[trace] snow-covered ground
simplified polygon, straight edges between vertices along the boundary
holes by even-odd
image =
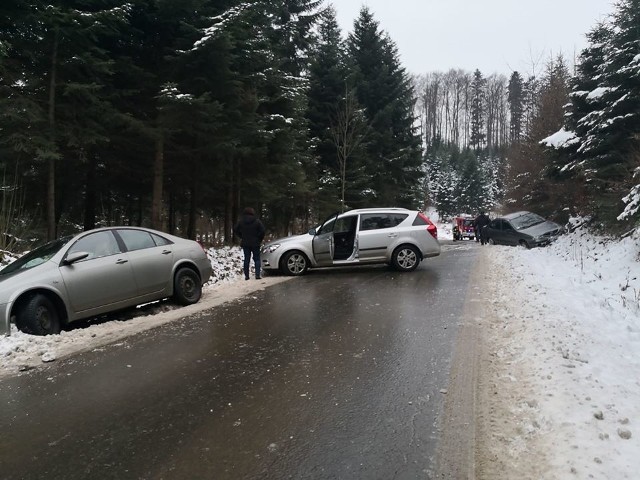
[[[640,230],[622,240],[612,241],[577,230],[546,248],[530,250],[498,246],[481,246],[482,286],[486,301],[485,314],[479,320],[487,354],[482,365],[481,405],[485,447],[483,464],[477,469],[482,478],[501,479],[636,479],[640,470]],[[0,337],[0,376],[14,375],[69,354],[94,349],[132,334],[239,297],[278,282],[285,281],[289,277],[267,277],[261,280],[244,281],[241,272],[241,253],[239,248],[210,250],[216,281],[205,287],[203,298],[198,305],[175,309],[165,302],[141,310],[141,314],[132,318],[122,318],[47,337],[35,337],[13,330],[11,337]],[[451,239],[450,225],[439,224],[440,239]]]
[[[481,374],[481,408],[484,418],[485,463],[479,467],[480,477],[494,480],[520,478],[531,479],[640,479],[640,233],[640,229],[620,242],[598,238],[579,230],[563,237],[547,248],[530,250],[500,246],[490,246],[482,251],[486,267],[481,275],[488,295],[484,318],[479,320],[486,342]]]

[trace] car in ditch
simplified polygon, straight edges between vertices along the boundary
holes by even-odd
[[[317,228],[312,229],[306,234],[281,238],[264,244],[261,250],[261,264],[264,271],[278,270],[286,274],[295,276],[304,274],[309,268],[349,266],[386,263],[401,271],[406,272],[415,270],[423,259],[440,255],[441,247],[437,237],[437,227],[423,212],[399,208],[367,208],[349,211],[331,216]]]
[[[547,245],[553,241],[565,231],[562,226],[554,222],[548,220],[535,213],[524,211],[519,211],[495,218],[487,225],[483,229],[482,234],[488,244],[498,244],[531,248]]]
[[[197,242],[150,229],[134,227],[106,227],[92,230],[52,241],[27,253],[0,270],[0,332],[3,326],[8,333],[11,321],[23,332],[39,335],[56,334],[67,324],[74,321],[98,316],[120,309],[170,297],[181,305],[195,304],[201,297],[203,285],[211,278],[212,266],[203,247]]]

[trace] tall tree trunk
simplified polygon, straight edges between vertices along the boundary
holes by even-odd
[[[81,161],[86,164],[87,168],[86,175],[86,191],[85,198],[84,221],[84,230],[86,231],[95,228],[96,192],[96,163],[93,156],[89,154],[88,158],[81,158]],[[83,150],[81,153],[81,157],[87,157]]]
[[[197,199],[198,195],[198,173],[196,168],[192,173],[192,183],[190,189],[190,201],[188,219],[187,234],[187,238],[194,240],[196,239],[197,227],[196,223],[197,221],[197,207],[198,203]]]
[[[168,232],[171,234],[175,234],[176,230],[176,218],[175,195],[173,190],[170,186],[169,191],[169,203],[168,222],[169,220],[168,227]],[[171,182],[168,183],[171,185]]]
[[[59,40],[59,30],[56,28],[54,32],[53,46],[52,50],[49,92],[48,119],[51,145],[55,150],[55,111],[57,72],[57,60]],[[55,179],[56,161],[55,156],[52,151],[48,161],[47,200],[47,204],[46,208],[47,214],[47,239],[52,240],[56,238],[56,233],[55,201],[56,197],[55,192]]]
[[[242,180],[241,165],[241,159],[234,156],[233,167],[233,178],[231,194],[232,195],[231,210],[231,217],[232,221],[228,232],[232,243],[236,241],[233,232],[233,228],[235,221],[239,216],[240,212],[240,185]]]
[[[232,231],[234,224],[233,225],[232,208],[233,198],[232,179],[230,173],[227,173],[228,176],[225,194],[224,219],[223,222],[223,236],[222,240],[225,245],[231,245],[234,239]]]
[[[164,144],[163,137],[161,134],[156,141],[155,150],[155,158],[153,172],[153,189],[152,198],[151,221],[151,228],[158,230],[162,230],[162,217],[163,183],[164,153]]]

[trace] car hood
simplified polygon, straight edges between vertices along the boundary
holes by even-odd
[[[265,245],[278,244],[282,244],[300,242],[310,241],[314,236],[306,233],[304,234],[291,236],[287,237],[283,237],[269,242]]]
[[[546,234],[560,234],[563,228],[558,224],[554,222],[548,221],[544,222],[519,231],[535,237],[537,237]]]
[[[9,281],[13,282],[14,280],[15,282],[15,277],[21,274],[26,273],[25,271],[17,271],[9,274],[3,275],[2,275],[0,270],[0,289],[3,289],[10,285]]]
[[[37,285],[48,281],[52,275],[51,271],[57,269],[57,265],[51,261],[46,262],[26,270],[21,270],[4,275],[0,275],[0,303],[6,302],[16,290],[20,289],[25,284]]]

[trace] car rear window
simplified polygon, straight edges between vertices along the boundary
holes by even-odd
[[[412,224],[412,226],[421,226],[425,225],[425,226],[429,225],[429,224],[426,217],[422,216],[423,215],[416,214],[416,216]]]
[[[158,235],[152,233],[151,235],[154,241],[157,246],[169,245],[173,242],[165,238]]]

